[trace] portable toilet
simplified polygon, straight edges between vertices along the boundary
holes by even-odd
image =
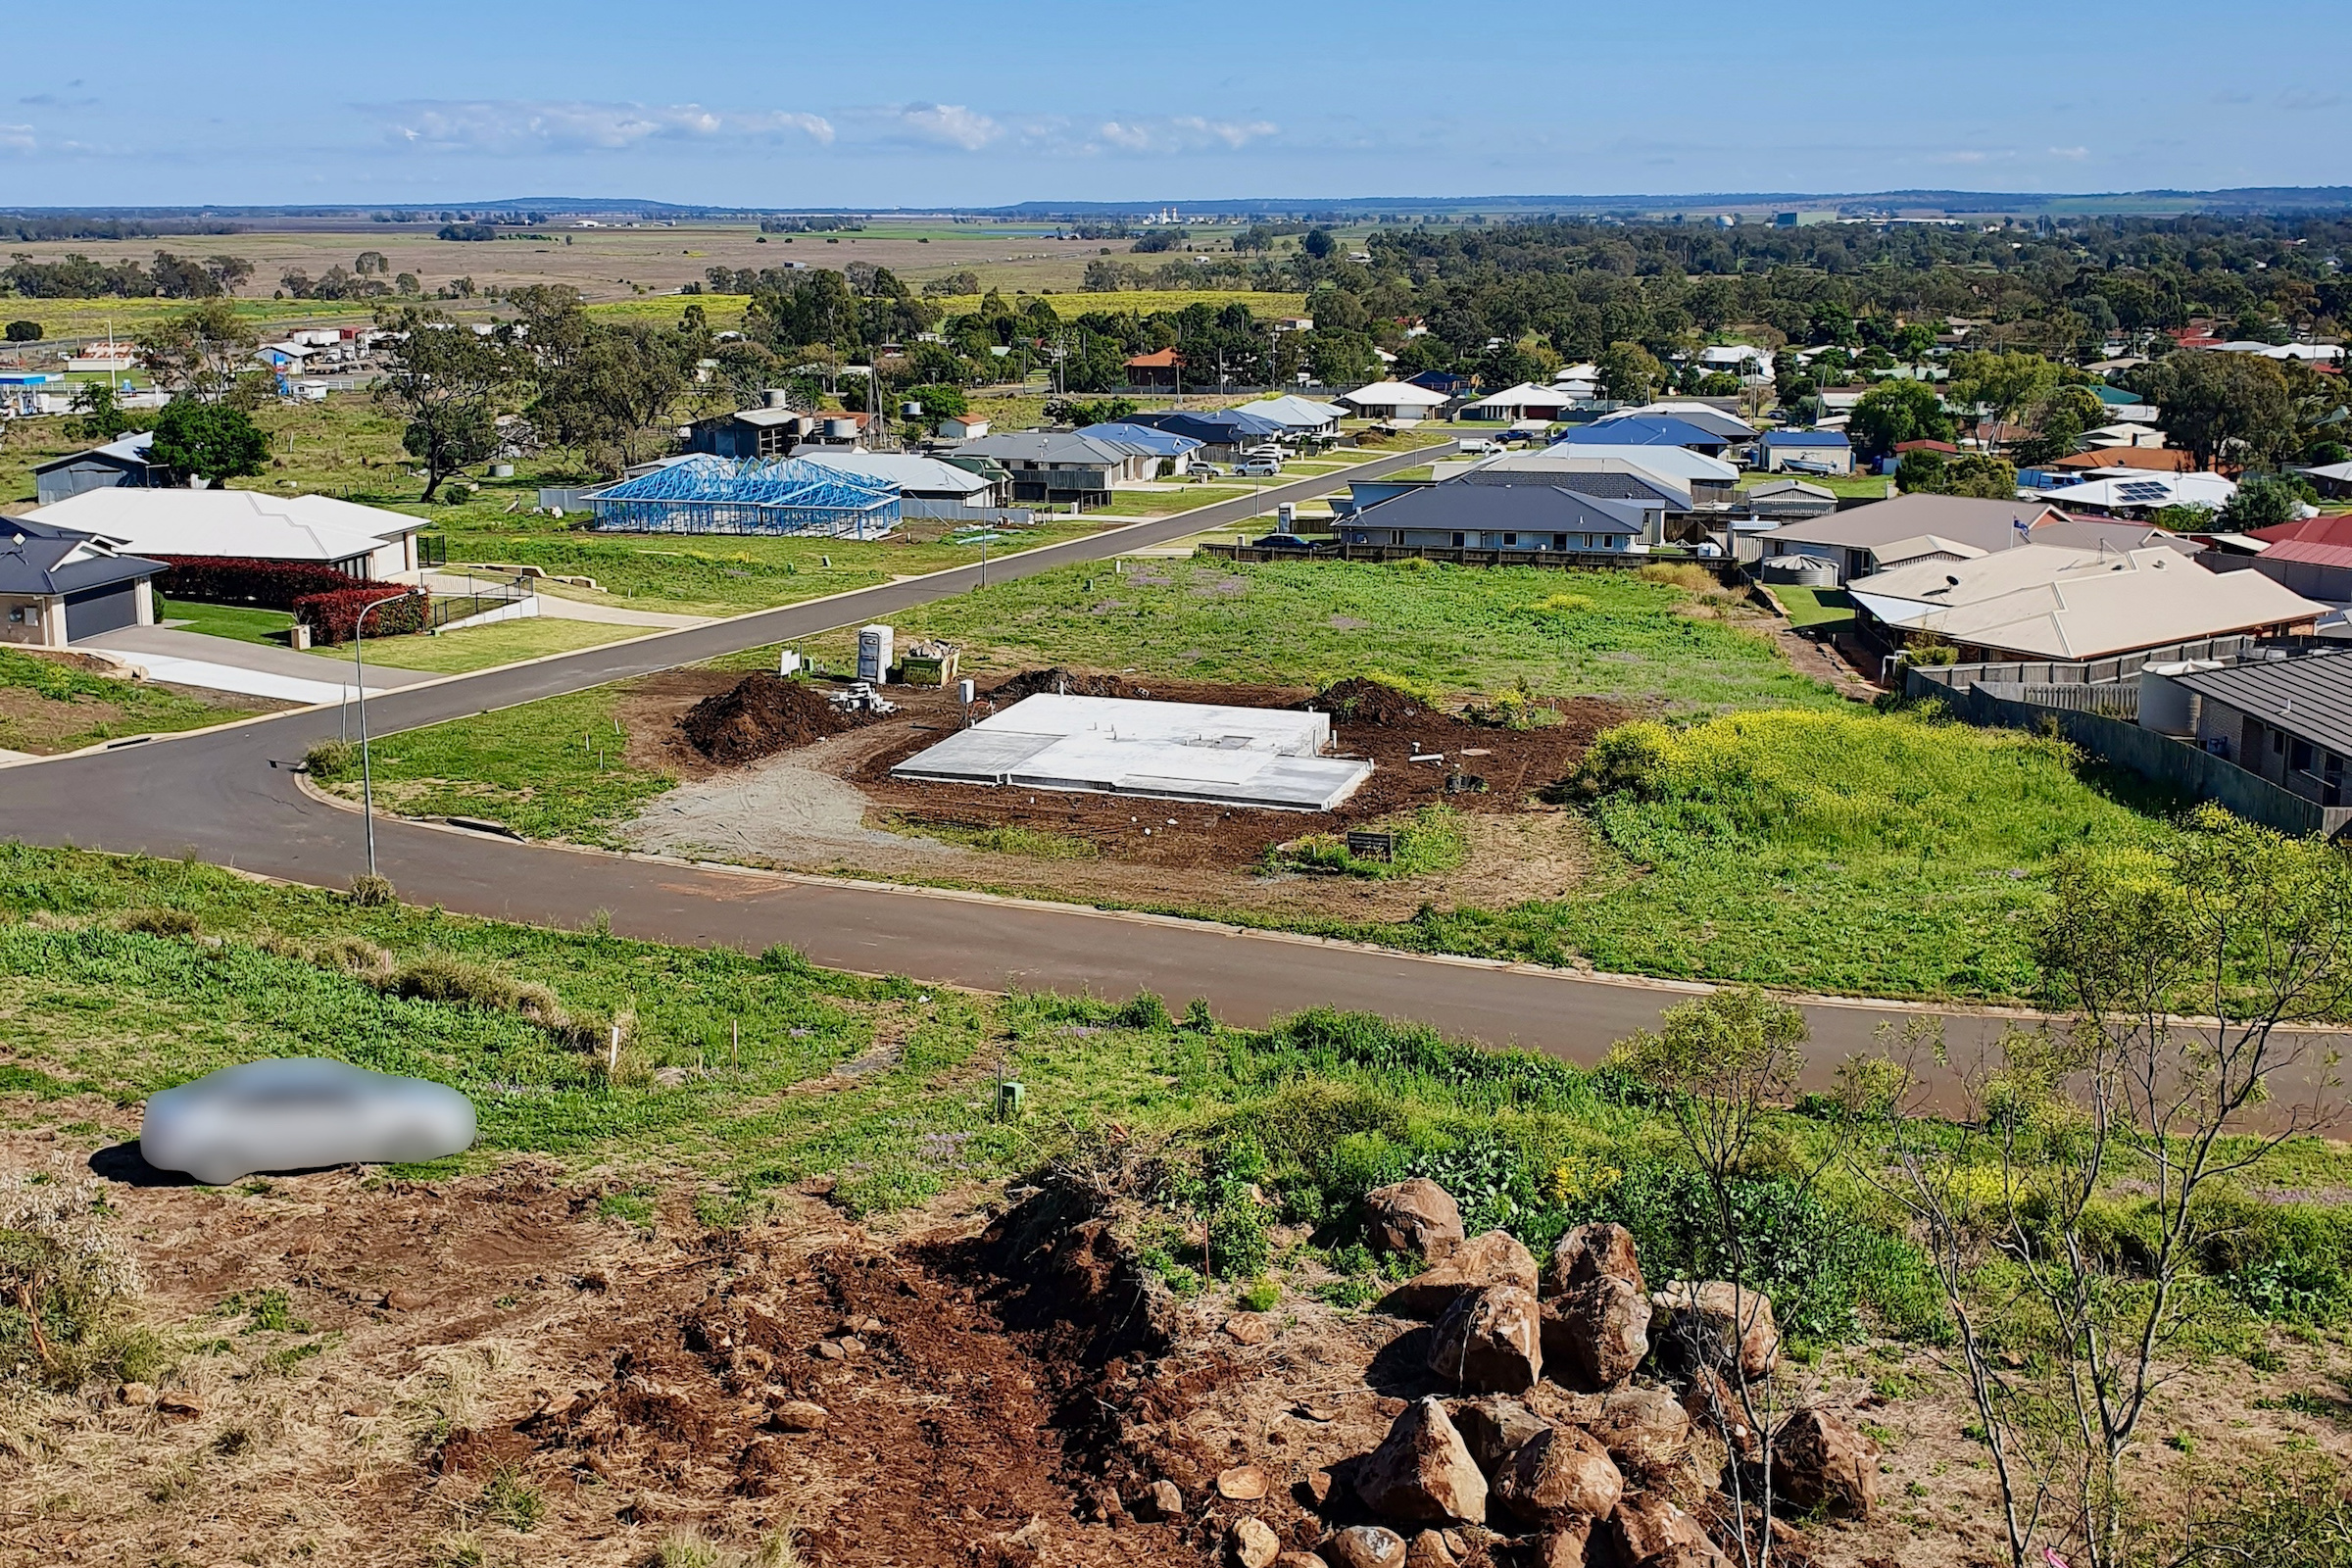
[[[858,631],[857,678],[881,685],[887,681],[893,661],[894,628],[885,624],[870,624]]]

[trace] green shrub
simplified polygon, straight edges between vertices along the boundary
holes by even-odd
[[[1262,1313],[1271,1310],[1281,1299],[1281,1287],[1275,1281],[1260,1278],[1246,1286],[1237,1296],[1237,1303],[1245,1310]]]
[[[312,747],[305,755],[303,765],[308,774],[321,782],[332,783],[355,774],[360,767],[360,751],[357,743],[343,740],[321,741]]]
[[[201,922],[198,916],[188,910],[173,908],[137,910],[123,920],[124,931],[163,937],[178,937],[195,935],[201,931]]]

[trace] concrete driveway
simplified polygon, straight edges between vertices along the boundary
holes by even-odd
[[[350,664],[312,654],[161,626],[132,626],[83,639],[75,647],[100,649],[124,657],[146,669],[150,678],[159,682],[309,705],[349,702],[355,690]],[[380,665],[370,662],[365,664],[366,688],[371,694],[437,678],[433,674]]]

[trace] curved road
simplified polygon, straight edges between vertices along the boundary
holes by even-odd
[[[1425,1021],[1458,1037],[1534,1047],[1588,1063],[1694,987],[1386,951],[1160,917],[577,851],[378,817],[378,864],[408,898],[470,914],[575,927],[603,909],[621,934],[678,944],[791,945],[821,965],[987,990],[1049,989],[1120,997],[1148,988],[1178,1004],[1203,996],[1226,1021],[1252,1024],[1317,1004]],[[332,708],[300,710],[232,726],[0,769],[0,839],[200,858],[290,881],[341,888],[365,865],[361,819],[305,792],[292,768],[309,747],[339,732]],[[383,735],[878,618],[978,586],[981,568],[971,565],[715,623],[386,692],[368,703],[370,732]],[[1271,507],[1431,460],[1426,448],[1176,516],[1140,523],[989,563],[991,582],[1107,557],[1243,520]],[[1823,1068],[1869,1045],[1878,1025],[1910,1012],[1898,1004],[1827,999],[1806,1003]],[[1946,1031],[1958,1056],[2004,1026],[1997,1013],[1950,1012]]]

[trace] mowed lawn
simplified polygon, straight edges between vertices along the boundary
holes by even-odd
[[[965,665],[1002,670],[1061,663],[1188,679],[1307,685],[1377,671],[1446,693],[1488,694],[1513,690],[1522,679],[1537,694],[1597,696],[1690,710],[1833,702],[1824,688],[1790,668],[1773,642],[1720,596],[1704,596],[1629,571],[1566,572],[1533,568],[1490,569],[1422,563],[1229,563],[1205,559],[1068,567],[911,610],[895,618],[901,638],[941,636],[963,647]]]

